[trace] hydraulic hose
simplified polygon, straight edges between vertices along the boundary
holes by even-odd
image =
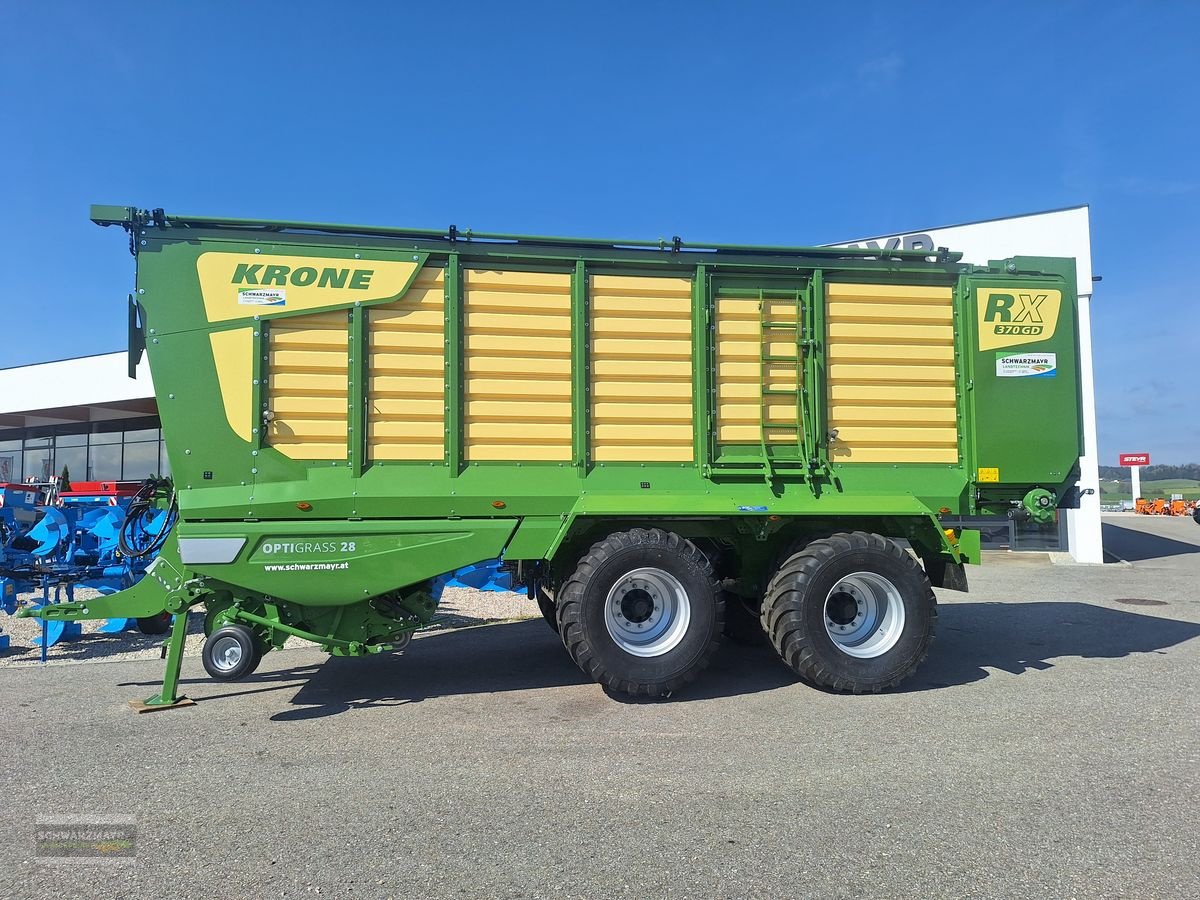
[[[171,478],[151,478],[146,480],[131,499],[124,521],[118,534],[118,546],[121,553],[130,558],[142,558],[156,553],[165,542],[178,516],[176,492]],[[151,517],[160,507],[159,500],[168,499],[161,522],[149,541],[142,545],[142,540],[150,535],[149,528]]]

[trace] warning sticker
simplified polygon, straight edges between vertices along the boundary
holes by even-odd
[[[243,305],[270,306],[286,306],[286,290],[281,288],[255,288],[251,289],[238,289],[238,304]]]
[[[1000,480],[1000,471],[998,467],[979,467],[977,481],[983,483],[998,483]]]
[[[1056,353],[1026,353],[1024,354],[997,354],[996,361],[996,377],[1056,377]]]

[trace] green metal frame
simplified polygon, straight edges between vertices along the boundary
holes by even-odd
[[[585,262],[581,260],[576,262],[571,281],[572,306],[571,349],[572,375],[572,463],[581,478],[586,477],[591,467],[590,449],[591,442],[590,349],[591,319],[589,297],[589,276]]]
[[[463,271],[459,254],[454,252],[448,254],[444,278],[445,368],[446,401],[445,405],[446,431],[445,458],[451,478],[457,478],[462,470],[464,462],[463,453],[464,435],[463,346],[462,324],[463,320]]]

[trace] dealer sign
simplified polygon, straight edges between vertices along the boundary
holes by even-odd
[[[1150,465],[1150,455],[1147,453],[1123,453],[1119,455],[1119,466],[1125,466],[1129,467]]]

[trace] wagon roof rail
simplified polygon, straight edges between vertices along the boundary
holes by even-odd
[[[772,255],[832,259],[890,259],[910,261],[931,261],[942,265],[961,261],[962,253],[939,248],[935,251],[876,248],[817,247],[766,245],[747,245],[684,241],[680,238],[651,240],[584,238],[480,232],[453,226],[439,230],[323,223],[281,221],[167,214],[161,209],[145,210],[132,207],[92,205],[91,220],[100,225],[120,225],[129,230],[149,226],[161,228],[206,228],[253,231],[274,234],[324,234],[379,238],[404,238],[458,243],[532,245],[597,249],[624,249],[653,250],[681,254],[694,253],[767,256]]]

